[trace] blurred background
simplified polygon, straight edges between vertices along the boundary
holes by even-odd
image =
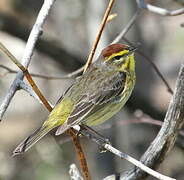
[[[56,138],[51,135],[46,136],[29,151],[21,156],[13,158],[11,156],[12,152],[17,145],[34,130],[38,128],[48,115],[47,110],[28,94],[22,90],[17,92],[8,108],[0,125],[0,179],[5,180],[48,180],[69,179],[68,171],[71,164],[75,162],[79,168],[74,147],[69,138],[64,135]],[[53,76],[54,75],[61,76],[70,73],[79,68],[85,63],[94,40],[107,4],[108,0],[58,0],[54,5],[50,15],[47,20],[40,40],[38,43],[29,68],[30,72]],[[149,116],[150,121],[154,119],[163,121],[171,96],[167,89],[150,64],[140,55],[136,53],[136,65],[137,81],[135,89],[130,99],[124,108],[114,117],[106,123],[94,128],[99,132],[109,139],[115,147],[138,159],[140,158],[159,131],[160,127],[152,124],[147,124],[137,121],[135,114],[143,112]],[[169,83],[173,90],[180,65],[184,59],[184,29],[182,25],[184,22],[184,15],[169,17],[162,16],[143,10],[133,26],[125,37],[134,44],[141,43],[140,50],[146,54],[158,67]],[[43,2],[43,0],[0,0],[0,41],[19,59],[21,59],[27,38]],[[133,165],[116,157],[109,152],[101,153],[99,147],[94,143],[82,137],[82,145],[87,158],[90,171],[94,180],[99,180],[111,174],[125,171],[134,166]],[[111,13],[118,13],[117,17],[107,24],[96,53],[97,58],[102,49],[110,43],[126,25],[135,13],[137,9],[136,1],[122,0],[117,0]],[[166,159],[159,168],[159,171],[164,174],[180,180],[184,179],[184,152],[182,138],[184,137],[179,137],[175,146]],[[49,80],[41,78],[34,78],[41,90],[49,101],[54,104],[74,79],[56,80]],[[0,101],[1,103],[16,74],[9,74],[4,68],[0,67]],[[183,0],[153,0],[148,2],[158,6],[173,10],[183,7]],[[9,61],[7,57],[0,53],[0,64],[10,68],[14,70],[18,70],[16,66]],[[121,43],[125,42],[122,38]],[[147,179],[155,179],[150,177]]]

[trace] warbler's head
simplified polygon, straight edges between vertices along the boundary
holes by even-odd
[[[113,44],[111,45],[110,45],[104,49],[103,49],[101,54],[103,58],[102,58],[106,65],[114,67],[119,71],[134,71],[135,67],[134,56],[134,51],[138,48],[134,48],[124,44]]]

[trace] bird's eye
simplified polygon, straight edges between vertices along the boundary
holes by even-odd
[[[114,57],[117,61],[118,60],[123,56],[116,56]]]

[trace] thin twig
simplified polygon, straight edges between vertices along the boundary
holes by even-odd
[[[41,34],[43,25],[48,15],[53,4],[55,0],[45,0],[39,13],[36,21],[32,29],[27,42],[24,52],[21,62],[22,65],[26,67],[29,65],[34,48],[34,47],[39,36]],[[3,100],[0,107],[0,120],[2,120],[3,116],[9,105],[14,95],[18,89],[19,85],[20,84],[16,83],[23,79],[23,74],[21,70],[20,72],[18,72],[15,78]]]
[[[42,94],[41,92],[34,81],[33,80],[29,72],[28,73],[28,69],[21,64],[10,52],[1,42],[0,44],[0,49],[8,56],[11,61],[17,65],[26,77],[28,81],[32,87],[34,91],[38,96],[39,98],[47,109],[50,111],[52,111],[52,108],[46,99]],[[21,81],[20,79],[18,82],[17,80],[17,83]]]
[[[154,119],[148,115],[144,113],[140,110],[136,110],[134,113],[135,118],[131,119],[123,120],[117,122],[117,125],[120,126],[128,125],[133,124],[146,124],[155,125],[161,127],[163,123],[163,121]],[[105,124],[99,128],[98,127],[97,131],[100,130],[105,130],[113,128],[112,124],[109,124],[107,123]],[[58,143],[63,144],[67,142],[69,142],[72,140],[69,137],[67,138],[68,137],[61,139],[62,140]],[[184,130],[180,130],[179,133],[180,135],[184,137]],[[136,112],[141,112],[141,116],[140,113],[139,114],[138,116]]]
[[[121,40],[131,28],[134,24],[140,14],[141,10],[139,9],[138,9],[128,23],[119,34],[117,37],[116,35],[116,37],[112,42],[111,44],[118,43],[120,40],[121,42]]]
[[[104,29],[109,15],[113,5],[115,1],[116,0],[110,0],[108,6],[106,10],[101,24],[99,30],[97,34],[97,36],[93,44],[92,48],[88,57],[88,59],[85,66],[84,71],[85,72],[88,68],[92,62],[93,57],[95,53],[95,51],[96,49],[101,36]]]
[[[77,137],[75,132],[73,128],[70,128],[67,132],[69,133],[72,138],[74,144],[76,149],[80,164],[80,166],[82,169],[83,174],[86,180],[90,180],[91,179],[88,168],[86,159],[85,158],[84,153],[80,144],[79,138]]]
[[[84,67],[84,66],[80,68],[75,71],[73,71],[73,72],[66,75],[61,76],[57,76],[45,75],[35,73],[31,73],[29,74],[33,77],[45,79],[50,80],[70,79],[75,77],[83,71]],[[3,76],[7,75],[7,73],[14,74],[18,72],[18,71],[12,69],[6,66],[0,64],[0,68],[5,69],[7,71],[4,75],[3,73]]]
[[[145,4],[145,0],[136,0],[137,3],[139,8],[146,9],[151,12],[161,15],[166,16],[176,16],[184,14],[184,8],[179,9],[171,11],[170,11],[166,9],[151,5],[152,4],[146,3]]]
[[[162,180],[176,180],[173,178],[171,178],[167,176],[161,174],[146,166],[144,164],[128,155],[129,154],[124,153],[113,147],[109,144],[105,144],[103,147],[107,150],[111,152],[116,155],[122,159],[124,159],[135,165],[135,166],[140,168],[142,170],[150,175],[151,175],[156,178]]]

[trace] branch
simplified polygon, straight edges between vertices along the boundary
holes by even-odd
[[[28,66],[30,62],[34,47],[39,36],[41,34],[43,25],[46,19],[55,0],[45,0],[43,5],[38,15],[36,22],[33,27],[30,34],[25,48],[21,62],[22,65],[26,67],[28,67]],[[18,72],[16,76],[3,101],[0,107],[0,120],[2,120],[3,116],[9,105],[14,95],[18,89],[19,84],[18,84],[23,78],[24,77],[22,71]]]
[[[77,154],[80,164],[81,170],[82,168],[83,175],[85,178],[85,180],[91,180],[90,174],[88,169],[87,162],[85,158],[84,153],[80,144],[80,141],[73,128],[69,128],[71,129],[67,130],[67,133],[71,136],[73,143],[74,143]]]
[[[29,85],[25,83],[25,82],[20,80],[20,82],[18,82],[19,84],[20,89],[22,89],[28,93],[28,94],[34,98],[41,104],[43,104],[41,100],[40,100],[36,94]]]
[[[176,10],[170,11],[166,9],[151,5],[152,4],[145,3],[145,0],[136,0],[137,3],[139,8],[146,9],[151,12],[165,16],[175,16],[179,15],[184,14],[184,8],[183,8]]]
[[[136,110],[134,113],[134,118],[125,120],[118,121],[117,124],[119,126],[123,126],[131,124],[148,124],[157,126],[161,127],[163,123],[161,120],[158,120],[154,119],[140,110]],[[100,130],[105,130],[113,128],[112,125],[113,124],[105,124],[101,127],[97,129]],[[71,140],[71,138],[67,137],[63,138],[59,141],[59,144],[63,145],[64,143],[72,141]],[[184,135],[184,130],[180,130],[178,134],[182,136],[183,139]],[[182,143],[178,141],[179,142],[175,142],[179,145],[182,146]]]
[[[25,91],[31,96],[36,99],[39,103],[43,105],[43,103],[39,98],[37,95],[29,85],[24,82],[25,81],[19,80],[21,81],[17,83],[19,83],[19,88]],[[53,107],[52,104],[51,107]]]
[[[124,159],[130,162],[135,165],[135,166],[140,168],[142,170],[150,175],[151,175],[156,178],[162,180],[176,180],[173,178],[171,178],[167,176],[163,175],[159,173],[144,165],[144,164],[128,155],[116,149],[110,145],[109,144],[105,144],[104,147],[106,149],[116,155],[122,159]],[[104,180],[107,179],[106,177]]]
[[[141,10],[140,12],[140,9],[138,9],[128,23],[119,34],[117,37],[116,35],[116,37],[112,42],[111,44],[118,43],[120,40],[121,42],[121,40],[131,28],[134,24],[140,14]]]
[[[22,60],[22,65],[26,67],[28,67],[29,64],[32,56],[35,45],[39,37],[42,32],[43,25],[50,11],[52,6],[55,1],[56,0],[45,0],[43,5],[38,15],[37,19],[29,36],[24,52]]]
[[[79,126],[74,126],[73,128],[78,131],[83,135],[86,137],[110,152],[114,154],[122,159],[124,159],[135,165],[135,166],[140,168],[142,170],[146,172],[154,177],[155,177],[161,180],[174,180],[174,179],[163,175],[153,170],[148,167],[147,168],[144,164],[128,155],[129,154],[124,153],[113,147],[113,146],[106,142],[107,141],[101,138],[96,138],[98,137],[94,136],[94,132],[93,134],[89,131],[87,131],[81,130]]]
[[[84,73],[86,71],[92,62],[93,57],[95,53],[95,51],[96,49],[101,36],[106,24],[106,23],[108,19],[108,15],[109,17],[110,12],[115,1],[116,0],[110,0],[108,6],[106,10],[101,24],[99,30],[97,34],[97,36],[94,42],[91,50],[87,61],[84,69]]]

